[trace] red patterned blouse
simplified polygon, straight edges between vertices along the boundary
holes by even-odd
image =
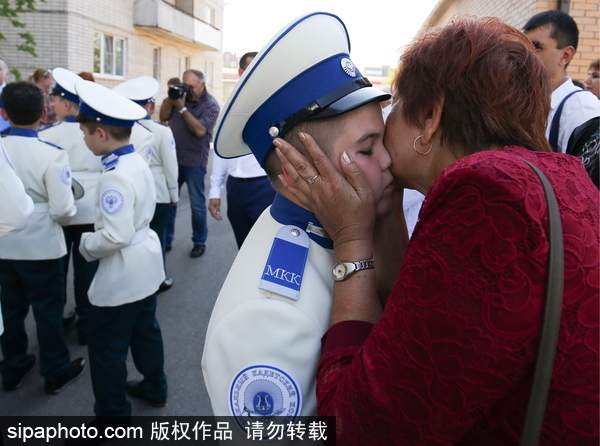
[[[517,157],[529,160],[545,173],[555,190],[561,213],[565,247],[565,278],[563,310],[557,356],[540,445],[599,445],[599,194],[578,159],[568,155],[532,152],[518,147],[506,147],[502,150],[481,152],[458,160],[442,172],[427,196],[396,283],[380,321],[375,325],[350,320],[332,326],[323,338],[323,352],[318,371],[317,392],[319,415],[337,416],[337,445],[507,445],[518,444],[523,426],[542,318],[548,248],[547,233],[547,208],[541,183],[529,166]]]

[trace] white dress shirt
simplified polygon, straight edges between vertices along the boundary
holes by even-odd
[[[266,176],[266,172],[261,167],[253,154],[250,154],[236,158],[229,159],[221,158],[213,151],[212,173],[210,179],[209,199],[221,199],[223,185],[226,177],[229,175],[238,178],[253,178]]]

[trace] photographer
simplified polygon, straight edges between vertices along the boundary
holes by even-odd
[[[191,69],[183,72],[183,83],[170,87],[168,94],[169,98],[165,100],[160,109],[160,120],[169,122],[175,138],[178,163],[178,183],[180,189],[183,183],[187,183],[188,190],[192,212],[192,235],[193,247],[190,253],[191,257],[195,258],[203,255],[206,247],[207,231],[207,212],[204,183],[213,129],[220,111],[218,103],[214,97],[207,92],[203,73],[197,70]],[[174,238],[174,226],[177,209],[176,205],[170,207],[167,225],[167,250],[171,249]]]

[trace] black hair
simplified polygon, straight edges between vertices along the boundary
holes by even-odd
[[[579,32],[577,25],[574,19],[567,14],[559,10],[551,10],[536,14],[527,21],[522,30],[525,33],[544,26],[551,25],[552,29],[550,37],[557,41],[557,48],[561,49],[571,45],[577,51]]]
[[[241,70],[245,70],[248,66],[253,58],[255,58],[258,53],[256,52],[248,52],[243,55],[240,59],[239,63],[239,67]]]
[[[12,123],[16,125],[25,126],[33,124],[40,119],[44,110],[44,98],[42,90],[34,84],[27,81],[17,81],[6,84],[2,92],[2,99],[3,107],[8,115]]]

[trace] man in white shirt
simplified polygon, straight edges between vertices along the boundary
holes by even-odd
[[[220,207],[223,184],[227,176],[227,197],[228,203],[227,216],[232,226],[238,248],[240,248],[253,225],[265,209],[272,203],[275,196],[275,192],[265,172],[260,166],[253,154],[231,159],[224,159],[214,153],[212,166],[211,183],[209,194],[209,211],[216,220],[221,221],[222,217]],[[243,55],[240,59],[239,72],[240,77],[256,55],[255,51]]]
[[[566,69],[576,54],[579,32],[576,24],[572,17],[561,11],[553,10],[537,14],[530,18],[524,26],[523,31],[531,40],[539,56],[549,73],[553,90],[551,98],[551,107],[546,134],[551,145],[556,152],[565,153],[569,138],[575,128],[592,118],[600,114],[600,102],[592,93],[585,91],[574,85],[571,79],[566,73]]]

